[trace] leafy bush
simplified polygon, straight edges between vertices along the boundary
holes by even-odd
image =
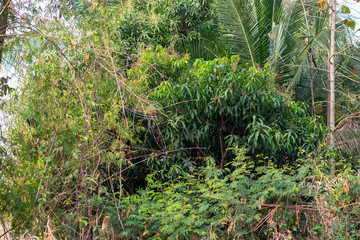
[[[206,165],[181,176],[171,181],[165,182],[159,181],[159,175],[164,174],[160,171],[149,175],[147,179],[148,187],[137,194],[124,199],[124,205],[128,207],[122,209],[125,228],[121,235],[129,239],[135,239],[135,235],[149,239],[322,239],[326,238],[335,239],[357,239],[360,233],[358,223],[359,219],[356,192],[358,188],[359,176],[342,177],[349,174],[349,169],[345,170],[333,183],[326,183],[327,176],[312,170],[320,167],[314,165],[312,157],[304,161],[298,161],[297,169],[289,167],[277,168],[270,162],[265,166],[257,167],[250,158],[245,156],[246,152],[244,148],[234,148],[236,158],[222,170],[216,167],[214,159],[210,158],[205,159]]]
[[[171,172],[179,172],[201,163],[200,159],[212,156],[221,168],[234,157],[227,149],[234,144],[245,146],[249,149],[248,154],[255,159],[256,155],[263,154],[275,163],[281,165],[291,163],[297,159],[300,148],[309,152],[315,149],[319,141],[325,133],[326,129],[320,118],[311,117],[305,104],[293,102],[289,96],[280,93],[269,83],[273,76],[268,69],[260,70],[246,66],[238,66],[239,57],[216,59],[210,62],[199,59],[190,67],[186,59],[174,56],[169,56],[163,49],[157,48],[154,53],[150,50],[144,51],[141,63],[130,71],[133,76],[141,77],[143,84],[150,88],[157,86],[149,93],[149,97],[157,108],[156,114],[152,113],[145,124],[149,126],[146,138],[150,149],[164,152],[168,155],[150,160],[151,166],[155,169],[166,169]],[[186,66],[191,69],[185,71]]]

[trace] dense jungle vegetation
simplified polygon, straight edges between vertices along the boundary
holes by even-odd
[[[359,77],[360,49],[354,34],[356,27],[348,7],[339,3],[336,24],[336,127],[333,132],[327,125],[330,110],[328,106],[328,69],[330,41],[330,9],[327,1],[295,0],[59,0],[28,1],[2,0],[0,14],[1,110],[4,117],[1,127],[0,166],[0,239],[292,239],[360,239],[359,110]],[[335,135],[335,145],[329,144],[328,138]]]

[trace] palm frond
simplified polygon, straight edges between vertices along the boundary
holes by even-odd
[[[281,5],[281,1],[277,0],[256,0],[252,1],[248,0],[224,0],[216,4],[216,10],[218,11],[222,25],[224,29],[225,35],[229,42],[233,47],[233,53],[241,56],[243,60],[248,60],[252,62],[254,66],[258,66],[263,67],[267,61],[270,53],[269,42],[270,44],[269,34],[272,28],[272,23],[276,18],[275,14]]]
[[[278,83],[282,83],[286,81],[292,74],[293,70],[289,65],[293,60],[294,51],[299,47],[296,37],[296,33],[301,26],[303,15],[301,6],[300,1],[295,1],[282,6],[279,10],[276,15],[279,19],[274,21],[271,34],[270,53],[269,60],[271,64],[273,72],[276,73],[276,80]]]
[[[312,77],[314,81],[314,88],[319,89],[316,93],[317,97],[321,96],[325,96],[324,93],[323,86],[319,87],[327,77],[327,48],[329,41],[328,11],[323,10],[315,13],[314,16],[307,16],[314,23],[307,26],[302,26],[302,30],[298,35],[297,40],[298,40],[296,48],[291,52],[293,56],[292,61],[293,66],[289,65],[292,69],[292,71],[284,80],[284,82],[287,86],[287,91],[296,90],[296,95],[300,100],[309,99],[306,92],[310,92],[310,82]],[[311,69],[313,69],[313,75],[311,78]],[[312,63],[310,60],[310,54],[312,57]],[[309,21],[309,19],[302,19],[306,21]]]

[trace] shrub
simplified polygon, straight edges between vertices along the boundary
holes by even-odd
[[[291,163],[297,159],[300,148],[309,152],[315,149],[319,140],[324,136],[326,129],[320,118],[311,117],[306,105],[292,101],[288,95],[279,93],[275,88],[269,84],[272,74],[268,69],[259,70],[246,66],[238,66],[239,57],[215,59],[211,61],[206,61],[199,59],[190,67],[186,59],[174,56],[169,56],[163,49],[159,48],[154,51],[150,50],[145,51],[141,63],[130,71],[133,76],[142,76],[142,82],[149,87],[148,97],[153,103],[157,110],[151,113],[144,123],[148,130],[143,139],[148,145],[152,152],[162,153],[161,157],[153,157],[148,161],[154,169],[162,169],[171,172],[186,171],[200,163],[202,158],[213,157],[222,169],[227,162],[232,161],[233,155],[227,149],[234,144],[246,146],[248,150],[248,155],[255,159],[257,155],[263,154],[276,164],[281,165]],[[255,164],[262,164],[258,160]],[[189,66],[189,70],[184,69]]]
[[[272,162],[268,162],[266,166],[256,167],[254,162],[247,156],[244,148],[234,148],[236,158],[222,170],[216,167],[214,159],[206,158],[206,165],[181,176],[173,180],[164,182],[160,181],[158,176],[164,173],[160,171],[149,175],[147,179],[148,187],[137,194],[124,199],[124,203],[127,207],[122,210],[125,228],[120,234],[128,239],[134,239],[134,233],[147,239],[325,239],[357,239],[359,235],[359,222],[357,191],[360,176],[348,175],[352,171],[348,168],[330,181],[328,176],[313,170],[319,168],[314,164],[311,154],[307,160],[298,160],[296,169],[288,166],[277,169]]]

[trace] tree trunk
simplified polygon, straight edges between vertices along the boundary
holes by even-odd
[[[6,31],[8,26],[9,11],[9,7],[11,2],[11,0],[1,0],[1,13],[0,32],[0,63],[2,63],[3,51],[3,47],[4,47]]]
[[[331,0],[330,3],[330,7],[331,15],[330,13],[331,30],[330,45],[329,60],[328,65],[329,63],[329,79],[328,83],[329,95],[328,103],[329,101],[328,116],[328,126],[331,132],[330,131],[329,138],[329,143],[331,147],[335,147],[335,139],[334,135],[335,127],[335,34],[336,28],[335,30],[336,16],[336,0]],[[335,162],[333,156],[330,160],[331,164],[331,174],[335,175]]]

